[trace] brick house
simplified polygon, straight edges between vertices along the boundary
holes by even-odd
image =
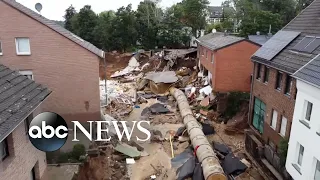
[[[100,119],[99,71],[99,61],[104,58],[104,52],[60,26],[13,0],[0,0],[0,27],[6,27],[0,29],[0,62],[11,68],[31,77],[37,82],[45,85],[52,90],[52,94],[43,105],[43,110],[55,112],[59,114],[68,121],[75,120],[83,121]]]
[[[252,73],[253,65],[250,58],[259,48],[261,46],[246,39],[229,35],[225,35],[222,33],[210,33],[198,39],[198,56],[200,65],[200,69],[204,74],[204,76],[208,76],[208,78],[213,90],[217,92],[231,92],[233,91],[250,92],[251,77]]]
[[[319,17],[320,13],[319,9],[320,5],[320,0],[315,0],[311,5],[304,10],[294,19],[262,46],[252,57],[254,64],[254,74],[252,82],[252,87],[249,112],[249,124],[252,128],[247,132],[245,145],[246,149],[256,160],[269,169],[272,174],[279,179],[286,175],[284,165],[281,161],[285,161],[285,156],[281,159],[279,146],[281,141],[290,137],[291,128],[296,100],[297,89],[296,86],[296,78],[291,75],[309,63],[314,57],[320,53],[320,43],[318,36],[320,33],[320,28],[316,25],[320,23]],[[259,153],[257,150],[261,150]]]
[[[33,117],[42,112],[42,102],[47,99],[51,91],[39,84],[37,84],[32,80],[0,64],[0,175],[1,179],[10,180],[27,180],[34,180],[45,179],[46,161],[46,154],[43,152],[36,149],[31,143],[27,134],[29,128],[29,124]]]

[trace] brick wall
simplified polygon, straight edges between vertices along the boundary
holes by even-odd
[[[283,72],[283,76],[282,80],[281,89],[280,91],[275,89],[276,85],[276,78],[278,70],[270,68],[269,76],[269,80],[267,84],[263,83],[264,77],[265,66],[261,64],[261,80],[256,79],[257,72],[258,68],[257,68],[259,64],[255,63],[255,74],[253,82],[253,86],[252,97],[250,105],[249,120],[250,125],[252,125],[253,111],[254,101],[254,97],[256,97],[263,101],[266,105],[265,113],[264,126],[262,137],[266,144],[269,140],[276,145],[279,145],[280,139],[283,137],[279,134],[281,125],[281,120],[282,116],[286,117],[288,121],[286,129],[286,137],[290,137],[290,133],[293,115],[295,103],[296,83],[295,79],[293,79],[291,90],[291,95],[289,96],[284,93],[285,89],[285,85],[287,77],[287,74]],[[278,112],[278,116],[276,129],[271,128],[272,112],[273,109]]]
[[[32,71],[36,82],[45,85],[53,92],[43,105],[43,110],[56,112],[68,120],[96,120],[100,119],[99,72],[99,58],[94,54],[52,30],[35,20],[14,9],[0,1],[0,27],[5,27],[0,29],[0,40],[2,44],[3,55],[0,55],[0,62],[9,67],[16,70],[28,70]],[[15,37],[26,37],[30,38],[31,56],[16,56]]]
[[[251,60],[251,56],[258,50],[259,46],[253,44],[246,41],[243,41],[238,43],[224,48],[217,51],[212,51],[202,46],[199,47],[200,54],[199,58],[202,65],[209,71],[210,71],[213,77],[212,80],[213,90],[220,92],[228,92],[237,91],[250,92],[251,77],[253,66]],[[214,59],[213,63],[211,62],[212,58],[212,55],[214,55]],[[206,50],[208,54],[206,55]]]
[[[251,80],[251,76],[253,67],[253,63],[251,61],[251,57],[260,47],[256,45],[245,41],[243,41],[230,46],[217,51],[215,56],[217,56],[216,73],[216,91],[223,92],[230,92],[235,91],[250,92]]]
[[[46,178],[43,176],[46,169],[46,157],[45,153],[40,151],[33,147],[33,146],[29,140],[25,127],[24,120],[17,127],[7,138],[8,142],[9,155],[4,161],[0,162],[0,179],[7,180],[29,180],[32,168],[35,167],[36,179]],[[36,115],[41,112],[39,107],[33,114]]]

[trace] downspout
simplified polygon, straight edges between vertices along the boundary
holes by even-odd
[[[105,74],[104,72],[105,78],[105,87],[106,101],[108,104],[107,99],[108,99],[107,94],[107,72],[106,61],[105,52],[103,52],[103,55],[104,59],[103,57],[104,61],[103,59],[104,63],[104,70]]]
[[[256,78],[254,78],[256,66],[255,62],[252,63],[254,63],[252,76],[251,78],[251,82],[250,95],[249,110],[248,123],[250,126],[250,122],[251,116],[252,116],[250,112],[251,112],[252,102],[253,96],[253,92],[252,94],[253,90],[253,86],[254,80]]]

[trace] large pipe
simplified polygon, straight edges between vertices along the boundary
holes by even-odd
[[[184,124],[185,124],[193,146],[196,150],[196,154],[198,159],[202,164],[203,173],[206,180],[227,180],[226,176],[214,151],[211,145],[208,141],[202,130],[202,127],[194,117],[186,97],[182,91],[178,89],[172,87],[170,90],[170,94],[176,99]]]

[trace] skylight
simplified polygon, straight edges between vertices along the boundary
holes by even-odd
[[[293,49],[294,50],[302,52],[311,53],[317,48],[320,46],[320,37],[310,36],[306,36],[306,37],[302,39],[299,43],[294,46]]]

